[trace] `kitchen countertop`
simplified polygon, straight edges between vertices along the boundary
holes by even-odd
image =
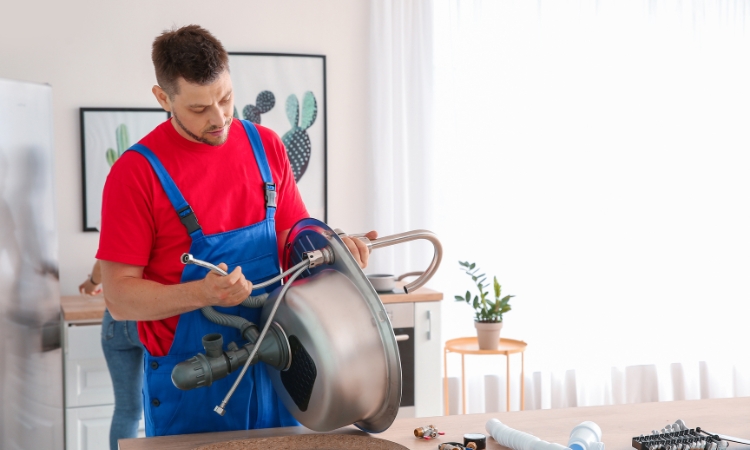
[[[68,322],[101,322],[105,307],[104,299],[101,295],[93,297],[78,296],[61,296],[61,306],[64,320]],[[424,287],[422,287],[407,295],[403,292],[390,294],[380,294],[381,301],[385,304],[392,303],[422,302],[435,301],[439,301],[443,299],[443,293]]]
[[[461,441],[464,433],[485,433],[485,423],[495,417],[508,426],[534,435],[550,442],[566,444],[570,432],[575,425],[587,420],[595,421],[602,429],[606,450],[623,450],[632,449],[632,438],[662,428],[680,418],[691,428],[699,427],[718,433],[750,440],[750,397],[738,398],[644,403],[619,405],[494,413],[446,416],[440,417],[399,419],[385,432],[372,436],[392,441],[412,449],[434,450],[440,442]],[[119,446],[120,450],[185,450],[212,443],[251,438],[314,433],[302,427],[197,434],[121,440]],[[415,438],[412,432],[415,428],[432,424],[446,433],[438,439],[427,441]],[[339,433],[365,434],[351,426],[335,431]],[[487,449],[504,449],[488,436]],[[741,450],[749,448],[740,444],[730,443],[729,449]]]
[[[75,296],[61,296],[61,308],[63,316],[63,320],[69,322],[101,322],[105,308],[105,304],[103,296],[86,297],[81,295]]]

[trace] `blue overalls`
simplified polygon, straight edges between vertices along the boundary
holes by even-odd
[[[144,384],[143,391],[146,431],[147,436],[158,436],[215,431],[239,430],[299,425],[278,398],[262,362],[250,367],[227,406],[225,416],[213,412],[213,408],[220,403],[239,374],[239,370],[209,386],[187,391],[178,390],[171,381],[171,372],[175,365],[203,351],[201,338],[208,333],[219,333],[223,335],[225,345],[234,341],[240,346],[245,342],[238,330],[212,323],[202,316],[200,309],[180,315],[172,346],[166,356],[156,357],[146,352],[144,359]],[[258,131],[251,122],[242,120],[263,179],[266,198],[266,218],[261,222],[238,229],[211,235],[204,235],[192,210],[159,160],[147,147],[137,143],[130,148],[146,157],[159,179],[170,201],[192,239],[190,253],[196,258],[214,263],[225,262],[231,272],[238,264],[246,278],[254,283],[261,283],[279,274],[279,265],[274,215],[276,210],[275,197],[275,186]],[[216,307],[216,311],[241,316],[259,325],[260,310],[238,306],[229,308]],[[186,265],[182,274],[181,282],[203,279],[208,270],[195,265]],[[269,293],[277,284],[266,288]],[[255,290],[254,295],[260,294],[262,290]]]

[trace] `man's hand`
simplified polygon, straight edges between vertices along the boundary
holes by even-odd
[[[202,291],[210,306],[216,306],[229,307],[238,305],[248,297],[252,290],[252,283],[246,279],[242,272],[241,267],[237,266],[233,271],[226,276],[223,276],[210,271],[202,281]],[[222,270],[227,271],[227,264],[221,263],[217,265]]]
[[[370,250],[368,249],[366,243],[357,238],[353,238],[345,235],[342,240],[349,250],[361,268],[366,268],[368,263]],[[365,235],[368,239],[372,240],[376,239],[378,235],[376,231],[370,231]]]

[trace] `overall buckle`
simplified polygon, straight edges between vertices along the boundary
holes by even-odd
[[[266,207],[270,207],[277,208],[276,199],[277,192],[276,189],[276,185],[273,183],[265,183],[265,203]]]
[[[188,205],[178,211],[177,212],[181,222],[186,228],[189,234],[201,229],[196,217],[191,207]]]

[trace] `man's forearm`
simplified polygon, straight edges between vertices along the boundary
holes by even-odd
[[[105,293],[105,300],[107,307],[115,320],[159,320],[195,310],[205,306],[206,302],[198,285],[201,281],[170,285],[165,285],[152,281],[139,278],[123,278],[107,282]]]
[[[101,260],[102,279],[104,284],[105,302],[115,320],[159,320],[195,310],[207,306],[220,306],[227,307],[239,305],[252,291],[252,283],[246,280],[239,266],[225,276],[210,272],[201,280],[172,285],[165,285],[152,281],[143,279],[143,267],[109,261]],[[226,264],[221,263],[217,266],[223,270],[227,270]]]

